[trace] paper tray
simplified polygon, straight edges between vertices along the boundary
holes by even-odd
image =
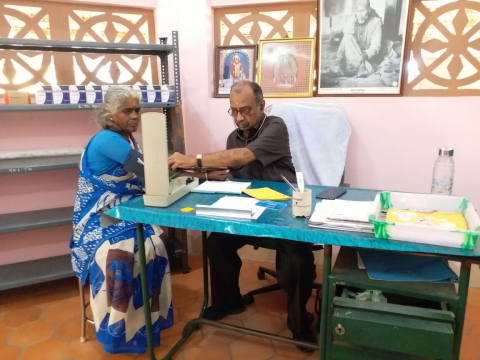
[[[374,233],[377,238],[398,240],[466,249],[471,250],[475,248],[480,231],[480,219],[476,211],[470,201],[463,197],[423,194],[404,193],[383,191],[378,193],[376,196],[369,219],[374,225]],[[468,226],[468,230],[453,230],[423,225],[404,223],[395,223],[382,220],[382,211],[386,211],[390,209],[395,209],[423,211],[437,211],[451,213],[463,213]]]

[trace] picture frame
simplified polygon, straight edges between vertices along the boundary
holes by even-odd
[[[315,48],[316,42],[314,38],[293,38],[289,39],[278,39],[260,40],[259,45],[258,83],[262,88],[264,93],[264,97],[309,97],[313,96],[315,57]]]
[[[408,32],[408,21],[410,17],[411,5],[411,0],[318,0],[318,39],[317,54],[318,58],[317,81],[317,95],[402,95],[405,66],[404,62]]]
[[[243,80],[257,81],[256,80],[257,45],[242,45],[238,46],[216,46],[215,51],[215,63],[214,70],[215,76],[214,93],[214,97],[219,98],[228,98],[230,94],[230,87],[236,82]]]

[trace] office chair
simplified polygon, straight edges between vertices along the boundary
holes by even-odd
[[[305,183],[311,185],[338,186],[349,187],[349,184],[344,183],[344,172],[347,147],[351,132],[350,125],[343,111],[337,103],[299,103],[286,103],[272,105],[265,110],[267,114],[281,117],[285,121],[289,133],[292,158],[296,170],[304,173]],[[267,286],[252,290],[244,295],[244,300],[247,305],[254,303],[254,296],[282,289],[279,284],[275,283]],[[277,279],[277,272],[263,266],[258,268],[257,275],[258,280],[264,280],[267,274]],[[266,239],[253,249],[263,248],[275,250],[275,242],[271,239]],[[323,250],[323,244],[314,244],[313,251]],[[314,282],[313,288],[319,291],[322,287],[322,283]]]

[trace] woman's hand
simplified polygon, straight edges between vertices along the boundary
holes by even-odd
[[[223,181],[230,175],[229,170],[222,170],[220,171],[214,171],[206,173],[206,178],[208,178],[208,180]]]

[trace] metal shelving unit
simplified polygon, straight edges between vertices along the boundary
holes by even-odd
[[[98,108],[99,104],[53,104],[49,105],[35,104],[28,105],[0,105],[0,111],[40,111],[63,110],[87,110],[94,109]],[[141,108],[174,108],[176,105],[176,103],[141,103]]]
[[[174,82],[176,95],[176,103],[141,103],[142,108],[163,108],[167,118],[168,142],[170,151],[172,151],[172,111],[181,101],[180,75],[178,41],[178,32],[174,31],[172,35],[172,45],[167,45],[167,38],[160,38],[160,44],[139,44],[105,43],[90,42],[0,38],[0,49],[20,51],[39,51],[95,53],[131,55],[159,56],[161,64],[161,77],[163,85],[169,82],[168,65],[169,55],[173,55]],[[0,290],[69,277],[73,275],[70,260],[70,255],[56,257],[0,266]],[[73,207],[0,215],[0,234],[72,224]],[[52,157],[0,160],[0,174],[6,174],[76,168],[80,159],[78,155]],[[0,105],[0,111],[86,110],[98,108],[98,104],[72,104],[50,105],[30,104],[32,105]],[[175,255],[182,258],[184,272],[188,272],[188,255],[186,239],[186,231],[182,230],[181,242],[177,241]],[[178,249],[179,244],[184,247]]]
[[[81,156],[79,155],[66,155],[64,156],[56,156],[28,158],[0,160],[0,174],[6,174],[21,173],[41,171],[57,170],[78,168],[78,166]]]
[[[73,212],[73,207],[67,207],[61,208],[16,213],[0,215],[0,234],[16,232],[51,227],[72,224]]]
[[[0,291],[17,287],[26,286],[49,281],[57,280],[74,276],[71,263],[71,255],[64,255],[43,259],[33,260],[31,261],[0,266]]]

